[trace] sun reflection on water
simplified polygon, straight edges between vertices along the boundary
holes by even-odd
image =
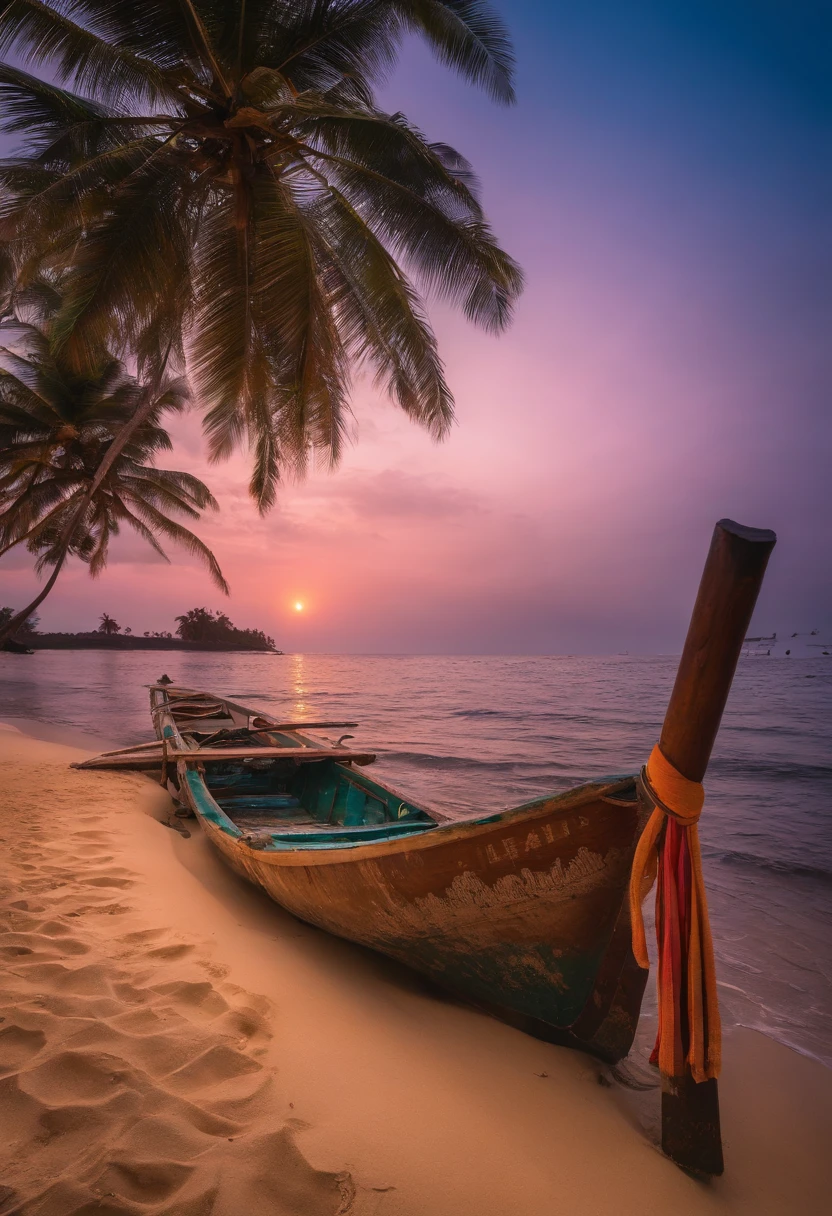
[[[306,699],[308,692],[304,654],[295,654],[290,656],[290,688],[293,698],[292,714],[295,719],[301,721],[308,712],[308,703]]]

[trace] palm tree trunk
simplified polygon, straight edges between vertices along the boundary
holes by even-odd
[[[154,378],[154,382],[148,390],[145,402],[140,406],[128,422],[124,423],[116,435],[97,469],[84,501],[84,508],[88,505],[112,466],[136,431],[142,426],[152,413],[156,402],[168,357],[167,353],[164,362]]]
[[[65,562],[67,552],[62,552],[51,575],[44,586],[34,600],[26,607],[15,615],[0,632],[0,650],[6,640],[13,637],[17,630],[40,605],[52,589]]]

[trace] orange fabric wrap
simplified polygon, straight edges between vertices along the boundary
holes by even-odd
[[[658,872],[656,919],[659,948],[658,973],[658,1033],[653,1056],[665,1076],[682,1077],[686,1062],[697,1083],[719,1075],[721,1060],[721,1033],[712,942],[702,870],[697,824],[704,801],[703,786],[682,776],[655,745],[643,774],[645,787],[654,800],[654,809],[635,851],[630,884],[630,901],[633,950],[637,963],[647,970],[649,963],[642,911],[644,881]]]

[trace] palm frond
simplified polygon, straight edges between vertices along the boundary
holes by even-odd
[[[9,64],[0,63],[0,129],[10,133],[25,131],[27,135],[27,154],[40,155],[71,127],[76,125],[101,127],[101,119],[112,113],[96,103],[42,80]]]
[[[493,332],[500,332],[510,321],[514,302],[522,289],[523,277],[519,265],[500,248],[486,221],[473,218],[455,219],[431,200],[421,197],[411,189],[357,162],[309,148],[311,159],[325,163],[342,191],[357,211],[371,212],[371,225],[390,246],[412,263],[427,291],[461,305],[468,319]]]
[[[437,345],[418,294],[390,255],[342,194],[331,187],[327,196],[315,204],[315,240],[326,241],[326,251],[336,274],[342,279],[335,310],[344,345],[357,360],[367,360],[374,366],[377,379],[405,413],[428,429],[437,439],[445,436],[453,420],[453,398],[447,385]]]
[[[401,29],[401,18],[389,0],[353,0],[347,4],[340,0],[312,0],[311,4],[300,4],[295,13],[288,12],[283,20],[275,20],[274,6],[269,15],[261,20],[256,51],[259,63],[282,72],[297,91],[325,91],[349,80],[372,82],[381,82],[395,60]]]
[[[396,5],[407,27],[423,35],[439,59],[474,84],[483,87],[495,101],[510,105],[515,99],[513,84],[514,56],[507,28],[494,8],[481,0],[406,0]]]
[[[169,75],[192,86],[209,84],[210,80],[202,65],[200,56],[195,53],[187,5],[173,0],[143,0],[140,6],[129,0],[64,0],[66,11],[110,44],[150,62]]]
[[[230,590],[213,553],[196,535],[183,526],[167,517],[142,498],[130,502],[135,514],[140,518],[158,535],[159,533],[180,545],[205,564],[214,583],[225,595],[230,594]]]
[[[0,53],[11,51],[23,60],[36,66],[49,65],[62,81],[69,81],[105,103],[120,108],[134,99],[151,102],[159,97],[175,97],[175,92],[160,69],[150,61],[113,45],[60,13],[56,8],[38,0],[9,0],[4,10],[0,34]]]
[[[182,264],[172,266],[169,256],[172,232],[182,240],[187,229],[182,212],[187,206],[181,175],[171,153],[141,167],[119,191],[107,213],[90,225],[66,283],[64,306],[55,321],[54,336],[58,349],[69,343],[76,366],[88,366],[100,346],[112,345],[117,349],[127,347],[153,316],[154,305],[160,291],[177,289],[170,277]]]
[[[328,105],[319,98],[300,97],[291,107],[283,108],[294,117],[298,136],[324,151],[364,166],[442,208],[449,214],[482,219],[482,209],[478,197],[479,185],[469,163],[453,148],[441,143],[428,143],[423,134],[400,113],[389,115],[376,109],[350,109]]]

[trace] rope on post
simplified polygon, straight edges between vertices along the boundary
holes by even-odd
[[[641,775],[641,784],[655,807],[635,851],[630,884],[630,902],[634,956],[641,967],[647,969],[649,964],[642,910],[642,887],[645,879],[657,873],[656,926],[658,945],[658,1033],[651,1059],[666,1077],[683,1077],[686,1061],[696,1083],[718,1077],[721,1064],[721,1032],[712,939],[707,908],[697,825],[704,801],[704,786],[681,775],[656,745]]]

